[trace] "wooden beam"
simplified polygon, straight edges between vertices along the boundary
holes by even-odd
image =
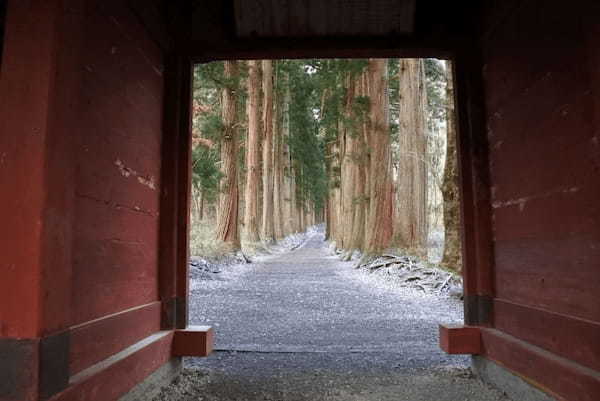
[[[180,114],[179,131],[177,147],[177,227],[176,286],[176,315],[175,328],[182,329],[187,328],[188,320],[189,270],[189,232],[191,189],[192,169],[192,132],[191,128],[192,122],[192,102],[193,62],[187,57],[181,57],[179,61],[181,72]]]
[[[600,376],[599,372],[552,353],[544,349],[530,344],[515,337],[494,329],[481,328],[482,346],[482,356],[495,362],[511,371],[546,392],[561,400],[594,401],[600,400]],[[572,344],[577,347],[577,342]]]
[[[207,356],[213,351],[213,342],[214,334],[212,328],[209,326],[190,326],[186,329],[174,331],[173,346],[173,356],[189,356],[202,357]]]
[[[488,326],[492,324],[493,306],[492,300],[495,294],[493,269],[494,265],[493,240],[491,212],[488,149],[482,80],[483,66],[476,42],[459,49],[455,57],[455,101],[457,113],[457,146],[459,166],[463,255],[463,266],[465,321],[466,325],[475,325]]]
[[[165,76],[164,127],[162,150],[161,200],[159,293],[163,304],[161,329],[185,328],[187,324],[188,264],[189,203],[191,187],[191,104],[192,62],[185,57],[174,53],[167,57]]]
[[[99,362],[71,377],[67,389],[51,398],[50,401],[74,401],[99,399],[106,400],[116,400],[172,358],[171,351],[173,332],[169,331],[161,331],[151,335],[116,354]]]
[[[178,189],[178,172],[177,168],[178,152],[178,140],[180,128],[181,100],[181,71],[179,59],[176,55],[168,55],[165,60],[164,87],[163,135],[161,147],[161,154],[160,229],[159,270],[159,292],[162,303],[161,320],[161,329],[166,330],[175,328],[176,311],[177,251],[178,215],[177,211]]]
[[[72,327],[70,331],[70,344],[69,367],[70,374],[73,375],[117,353],[148,336],[160,330],[161,303],[157,301],[145,305],[133,308]]]
[[[328,35],[337,36],[357,36],[372,35],[377,36],[407,34],[413,33],[415,22],[415,0],[343,0],[335,2],[325,2],[321,0],[289,1],[277,2],[275,6],[271,0],[256,0],[252,2],[245,0],[234,0],[235,32],[238,37],[311,37]]]
[[[440,346],[447,354],[469,354],[476,355],[481,353],[481,333],[479,328],[475,327],[456,325],[439,325],[439,338]]]

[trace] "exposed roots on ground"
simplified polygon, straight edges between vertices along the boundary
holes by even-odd
[[[355,268],[363,271],[367,274],[373,274],[385,281],[391,282],[397,286],[405,288],[410,288],[421,291],[427,294],[446,294],[463,299],[463,282],[459,274],[433,265],[424,261],[419,257],[411,255],[398,255],[391,253],[376,256],[363,254],[357,251],[348,251],[337,248],[335,243],[331,242],[328,247],[331,253],[337,255],[344,261],[357,260]]]
[[[384,277],[403,287],[408,287],[420,290],[426,293],[448,294],[453,296],[462,297],[462,278],[458,275],[452,272],[430,265],[416,257],[407,255],[401,256],[390,254],[385,254],[380,256],[360,261],[355,267],[371,274],[376,274]]]

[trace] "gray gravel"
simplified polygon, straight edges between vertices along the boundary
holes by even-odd
[[[451,400],[508,400],[505,396],[481,383],[470,375],[466,357],[445,355],[437,345],[438,323],[461,322],[462,306],[459,300],[448,296],[430,295],[380,282],[363,271],[353,269],[351,262],[342,262],[328,252],[321,234],[313,233],[304,245],[293,251],[255,259],[253,264],[232,267],[219,272],[220,280],[193,280],[191,297],[191,324],[211,324],[216,332],[216,352],[208,358],[187,358],[187,369],[178,382],[162,393],[157,400]]]

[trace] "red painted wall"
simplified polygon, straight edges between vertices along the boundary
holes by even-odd
[[[600,374],[600,200],[600,47],[598,43],[600,8],[589,1],[587,6],[571,7],[561,1],[503,1],[487,11],[488,29],[483,41],[484,57],[484,75],[490,167],[495,267],[494,327],[532,347],[533,351],[547,351],[567,364],[569,373],[545,363],[533,370],[517,357],[490,338],[488,345],[489,356],[537,382],[546,389],[570,400],[591,400],[600,398],[600,379],[587,381],[583,378]]]
[[[162,54],[129,10],[124,5],[108,4],[104,1],[88,1],[85,23],[84,44],[85,49],[80,121],[82,131],[76,148],[77,160],[75,185],[74,250],[74,277],[72,323],[76,324],[157,300],[158,230],[160,176],[160,153],[162,114]]]
[[[73,279],[71,325],[80,325],[88,321],[158,301],[159,202],[162,122],[163,64],[161,50],[149,37],[144,28],[124,2],[89,0],[86,4],[81,105],[78,121],[82,129],[76,146],[75,205],[73,231]],[[99,347],[93,347],[93,337],[75,337],[74,345],[77,349],[80,340],[86,342],[79,347],[81,351],[95,349],[94,357],[72,353],[73,373],[158,330],[160,326],[160,307],[151,305],[135,313],[129,313],[130,319],[121,318],[121,323],[132,327],[115,330],[94,331],[103,339]],[[138,319],[139,314],[144,312],[144,319]],[[131,330],[135,335],[123,335]]]
[[[0,82],[0,215],[1,226],[0,297],[0,400],[36,400],[41,395],[48,397],[65,389],[70,377],[72,386],[55,399],[93,399],[115,399],[171,358],[171,334],[156,339],[105,369],[96,369],[85,376],[76,374],[161,330],[161,305],[159,297],[159,231],[163,120],[163,51],[125,0],[9,0]],[[109,380],[112,393],[102,393]]]

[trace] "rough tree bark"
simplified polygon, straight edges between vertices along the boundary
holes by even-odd
[[[273,211],[274,237],[277,241],[284,238],[283,214],[283,189],[282,154],[283,150],[282,137],[282,129],[281,122],[283,108],[282,101],[282,96],[280,96],[280,89],[278,85],[278,75],[276,71],[274,75],[275,86],[273,96],[274,101],[273,124],[272,130],[273,134]]]
[[[357,126],[356,140],[356,149],[354,189],[354,209],[353,224],[350,245],[350,249],[363,249],[364,245],[365,227],[366,223],[365,216],[365,211],[367,203],[366,194],[366,167],[367,161],[365,135],[366,125],[366,121]],[[356,86],[357,96],[368,96],[366,88],[364,73],[356,78]]]
[[[341,161],[343,157],[343,139],[339,127],[339,122],[336,130],[337,136],[336,140],[331,145],[331,169],[332,185],[329,196],[330,200],[329,204],[330,208],[330,220],[331,224],[330,233],[331,238],[335,243],[336,248],[342,248],[342,241],[343,225],[341,213],[342,210],[341,205]]]
[[[451,268],[460,271],[462,267],[460,229],[460,198],[458,183],[458,176],[456,132],[456,119],[454,105],[453,68],[452,64],[449,60],[446,64],[446,104],[447,143],[446,158],[442,188],[444,207],[443,206],[445,239],[444,252],[441,264]]]
[[[396,191],[396,201],[397,205],[394,230],[396,245],[416,253],[420,254],[425,250],[427,238],[427,218],[426,213],[427,201],[426,197],[427,189],[426,140],[426,96],[424,62],[419,59],[401,59],[399,70],[399,146],[400,156],[398,162],[398,169]]]
[[[285,80],[285,94],[283,100],[283,116],[282,131],[283,141],[282,145],[283,151],[282,159],[283,179],[283,208],[284,230],[285,235],[288,235],[294,232],[293,219],[293,177],[289,146],[290,125],[289,116],[289,108],[291,97],[289,85],[289,76],[286,75]]]
[[[240,249],[240,240],[238,228],[238,210],[239,196],[237,178],[237,153],[238,149],[236,120],[237,116],[236,109],[236,87],[231,85],[222,89],[222,111],[223,131],[221,137],[221,171],[223,175],[220,182],[220,188],[217,224],[217,239],[223,242],[232,250]],[[234,81],[238,73],[237,61],[225,61],[224,66],[225,76],[228,81]]]
[[[245,240],[249,242],[257,242],[260,240],[258,219],[259,213],[258,192],[259,188],[260,156],[260,119],[259,115],[260,107],[260,61],[248,61],[248,77],[247,81],[248,99],[247,111],[248,117],[248,134],[247,147],[245,195],[245,209],[244,218]]]
[[[369,172],[370,196],[369,215],[365,248],[365,254],[375,254],[379,253],[389,246],[392,221],[389,211],[389,199],[391,164],[391,157],[389,123],[389,109],[387,67],[387,60],[381,59],[370,59],[368,69],[370,85],[370,97],[371,101],[370,110],[371,129],[369,146],[370,152],[370,167]]]
[[[263,129],[264,133],[263,138],[263,202],[262,225],[262,241],[269,243],[273,242],[274,238],[273,203],[273,126],[272,122],[273,116],[273,62],[270,60],[262,60],[263,80]]]
[[[343,150],[341,172],[341,193],[342,221],[343,221],[340,247],[349,251],[346,255],[346,258],[350,256],[352,249],[352,238],[354,223],[355,196],[357,175],[357,155],[358,149],[357,142],[358,136],[354,129],[353,124],[349,123],[353,118],[353,108],[355,96],[355,80],[348,72],[345,78],[346,94],[344,109],[344,119],[347,123],[343,126]]]

